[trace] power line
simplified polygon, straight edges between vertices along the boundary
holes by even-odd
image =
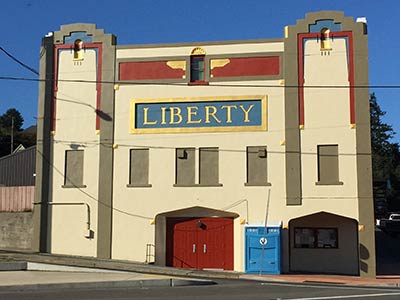
[[[258,84],[260,85],[252,84],[225,84],[210,82],[210,85],[202,85],[202,87],[212,86],[213,87],[245,88],[251,87],[258,88],[293,88],[316,89],[346,89],[350,88],[371,89],[400,89],[400,85],[276,85]],[[69,79],[48,79],[30,78],[22,77],[0,76],[0,80],[21,81],[44,82],[54,82],[52,81],[71,83],[109,84],[130,85],[149,85],[172,86],[177,86],[186,87],[188,86],[186,82],[181,83],[161,82],[148,82],[126,81],[108,81]]]
[[[2,47],[0,47],[0,50],[4,53],[14,61],[31,72],[37,75],[39,75],[39,72],[33,68],[27,65],[21,61],[19,60],[7,51]]]

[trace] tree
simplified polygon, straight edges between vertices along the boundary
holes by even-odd
[[[371,138],[372,163],[374,190],[375,194],[374,197],[376,203],[377,199],[377,190],[385,189],[384,194],[390,210],[396,210],[400,209],[400,155],[399,144],[391,141],[396,134],[391,125],[384,123],[382,119],[386,112],[382,111],[377,101],[377,98],[373,92],[370,96]]]
[[[0,115],[0,157],[10,154],[11,146],[11,129],[13,123],[13,147],[14,149],[21,144],[25,147],[29,147],[36,144],[36,133],[33,131],[25,132],[22,128],[24,120],[20,112],[14,108],[10,108],[2,115]]]
[[[0,116],[0,126],[4,129],[10,129],[11,132],[12,123],[14,123],[13,129],[17,131],[21,131],[23,126],[24,120],[20,112],[14,108],[10,108],[4,114]]]

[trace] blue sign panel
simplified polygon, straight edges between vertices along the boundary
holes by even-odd
[[[131,133],[180,132],[213,131],[266,130],[266,96],[255,96],[252,97],[202,98],[158,99],[146,100],[133,100],[131,104]]]

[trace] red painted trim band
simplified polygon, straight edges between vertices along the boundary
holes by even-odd
[[[304,51],[303,47],[304,43],[304,39],[311,38],[320,38],[320,33],[316,32],[317,33],[304,33],[298,35],[298,90],[299,112],[299,124],[300,126],[304,125],[305,121],[304,112]],[[349,83],[350,113],[350,124],[355,124],[355,104],[354,81],[354,52],[353,37],[352,32],[346,32],[334,32],[330,33],[330,37],[348,37],[348,79]]]
[[[102,76],[102,43],[85,43],[84,46],[85,49],[97,49],[98,52],[97,55],[96,86],[97,95],[96,96],[96,122],[95,126],[96,130],[100,130],[100,118],[97,112],[101,107],[101,92],[102,82],[101,84]],[[75,46],[72,44],[62,44],[60,45],[55,45],[54,66],[54,76],[52,84],[53,84],[53,89],[54,93],[52,111],[51,131],[55,131],[56,127],[56,109],[58,85],[59,59],[59,51],[62,50],[71,49],[72,52]]]

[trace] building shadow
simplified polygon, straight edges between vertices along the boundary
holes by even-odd
[[[375,229],[376,254],[376,265],[377,275],[396,275],[400,276],[400,235],[392,236],[384,232],[379,229]]]

